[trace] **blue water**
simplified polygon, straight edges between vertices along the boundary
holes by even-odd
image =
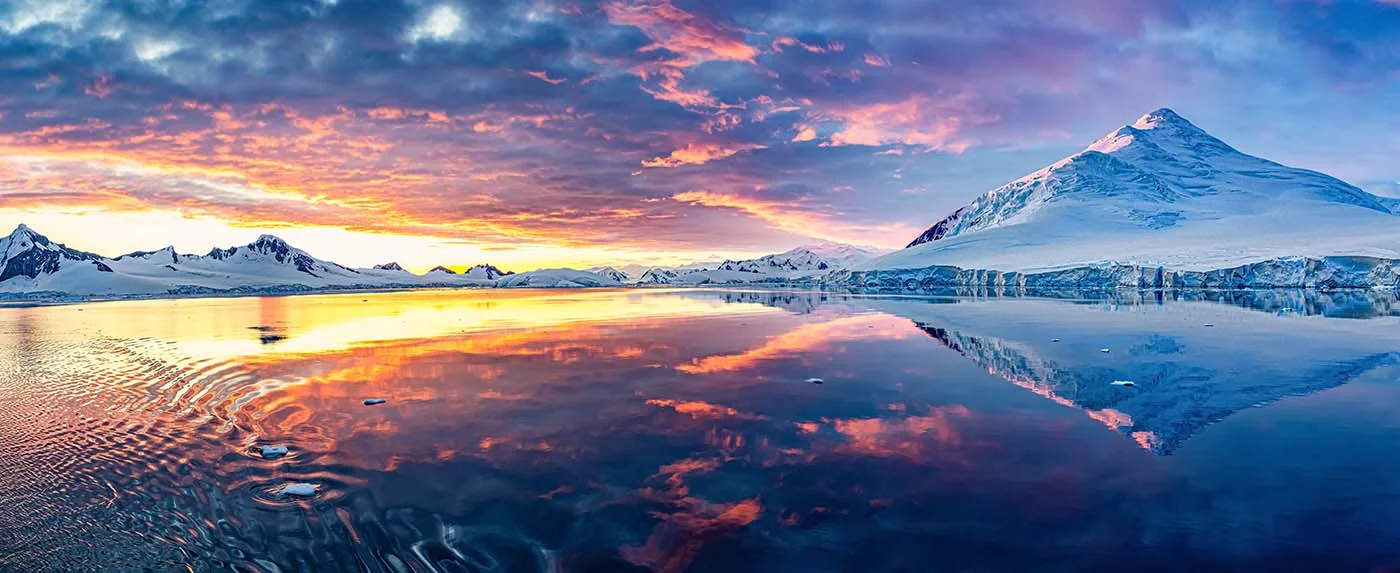
[[[1387,307],[1312,297],[1305,304],[1141,298],[1130,301],[867,296],[773,291],[492,291],[488,290],[103,303],[0,311],[0,570],[29,571],[549,571],[1374,570],[1400,566],[1400,321]],[[314,498],[278,496],[282,485],[313,483]],[[261,445],[287,445],[288,456],[265,461]]]

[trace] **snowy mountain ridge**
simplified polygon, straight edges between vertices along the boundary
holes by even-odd
[[[408,272],[395,263],[380,264],[371,269],[353,269],[333,262],[321,260],[275,236],[263,235],[247,245],[213,249],[206,255],[178,254],[173,247],[130,253],[113,258],[76,250],[57,243],[21,224],[9,235],[0,239],[0,252],[5,253],[0,263],[0,293],[57,293],[69,295],[119,296],[232,292],[283,292],[325,289],[451,286],[493,286],[497,277],[485,278],[432,274],[420,276]]]

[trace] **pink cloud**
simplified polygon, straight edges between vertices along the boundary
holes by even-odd
[[[700,165],[712,161],[729,157],[742,152],[765,148],[765,146],[753,144],[726,145],[716,144],[699,144],[691,143],[682,148],[674,150],[667,156],[660,156],[641,162],[644,167],[659,168],[672,168],[687,165]]]

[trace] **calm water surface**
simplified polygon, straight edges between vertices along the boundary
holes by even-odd
[[[1081,301],[863,296],[765,291],[480,291],[129,302],[0,310],[0,571],[559,571],[1301,570],[1366,571],[1400,566],[1400,322],[1389,307],[1326,312],[1327,304],[1222,304],[1206,301]],[[291,482],[311,482],[319,491],[309,500],[281,497],[276,490]],[[264,461],[259,446],[288,445],[287,457]]]

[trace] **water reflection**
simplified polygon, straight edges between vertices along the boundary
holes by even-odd
[[[1262,536],[1250,552],[1226,551],[1207,542],[1223,536],[1201,507],[1230,500],[1229,487],[1206,491],[1195,485],[1211,466],[1169,465],[1193,437],[1248,407],[1375,376],[1394,361],[1400,331],[1391,319],[1340,321],[1197,303],[1133,306],[1028,300],[978,301],[852,296],[825,292],[623,291],[439,292],[117,303],[4,310],[0,362],[0,505],[27,509],[0,514],[0,569],[138,569],[542,571],[925,570],[931,562],[952,568],[1106,568],[1142,565],[1268,566],[1283,546],[1325,551],[1326,546]],[[1371,530],[1368,546],[1350,548],[1346,563],[1376,566],[1400,536]],[[1301,528],[1304,524],[1268,497],[1250,510]],[[289,482],[312,482],[319,492],[308,500],[274,493]],[[1391,485],[1347,483],[1350,499],[1389,494]],[[269,461],[258,454],[262,444],[287,445],[288,455]],[[1400,508],[1381,502],[1357,520]],[[1379,429],[1359,441],[1400,438]],[[367,408],[365,397],[385,397],[388,403]]]

